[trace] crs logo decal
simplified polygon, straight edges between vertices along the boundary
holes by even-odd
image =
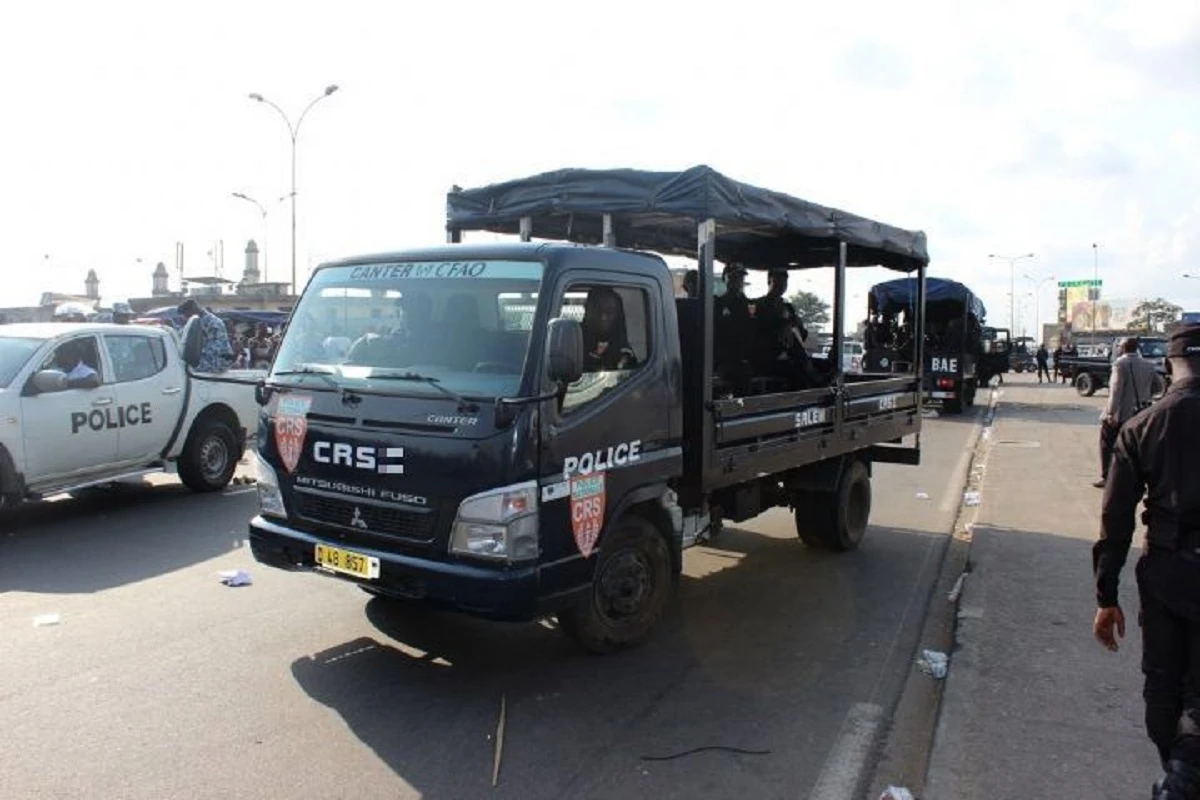
[[[281,461],[287,472],[292,473],[298,463],[307,431],[307,414],[312,402],[312,396],[294,395],[278,396],[273,425],[274,438]]]
[[[405,471],[403,461],[405,448],[364,445],[355,445],[318,440],[312,444],[312,458],[317,463],[348,467],[376,472],[387,475],[404,475]]]

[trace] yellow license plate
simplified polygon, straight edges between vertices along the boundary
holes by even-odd
[[[318,566],[337,572],[342,573],[369,580],[378,578],[380,573],[380,567],[378,558],[373,557],[326,545],[318,544],[315,549],[315,561]]]

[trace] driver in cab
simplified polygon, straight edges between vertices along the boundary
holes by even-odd
[[[585,311],[582,323],[584,346],[584,372],[592,372],[634,369],[638,363],[628,339],[623,303],[616,291],[608,287],[595,287],[589,293],[585,303]]]
[[[91,389],[99,387],[101,383],[98,372],[85,362],[75,342],[68,342],[57,349],[54,359],[55,368],[64,373],[67,379],[67,388]]]

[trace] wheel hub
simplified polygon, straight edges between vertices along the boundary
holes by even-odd
[[[208,479],[212,480],[219,479],[225,470],[229,459],[229,452],[225,442],[218,437],[211,437],[204,442],[200,451],[200,461],[204,475]]]
[[[642,554],[632,550],[622,550],[607,561],[597,586],[597,599],[600,611],[606,617],[613,620],[619,620],[636,615],[645,604],[653,588],[652,568]]]

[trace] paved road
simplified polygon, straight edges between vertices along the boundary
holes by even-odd
[[[641,650],[604,659],[582,654],[548,625],[496,625],[452,615],[398,609],[325,577],[269,571],[253,562],[242,538],[256,498],[243,487],[219,496],[192,496],[173,483],[51,502],[0,517],[0,764],[0,797],[140,798],[615,797],[846,797],[846,787],[887,715],[909,670],[920,620],[960,497],[955,472],[964,469],[973,419],[927,421],[923,467],[878,466],[872,529],[862,551],[840,557],[809,552],[796,540],[788,514],[775,511],[724,535],[718,546],[689,552],[680,599],[654,641]],[[507,721],[500,787],[491,789],[492,743],[502,696],[507,700]],[[669,761],[643,761],[708,745],[770,752],[761,756],[710,750]],[[254,586],[231,589],[219,584],[218,570],[251,570]],[[34,627],[35,615],[60,613],[60,625]]]

